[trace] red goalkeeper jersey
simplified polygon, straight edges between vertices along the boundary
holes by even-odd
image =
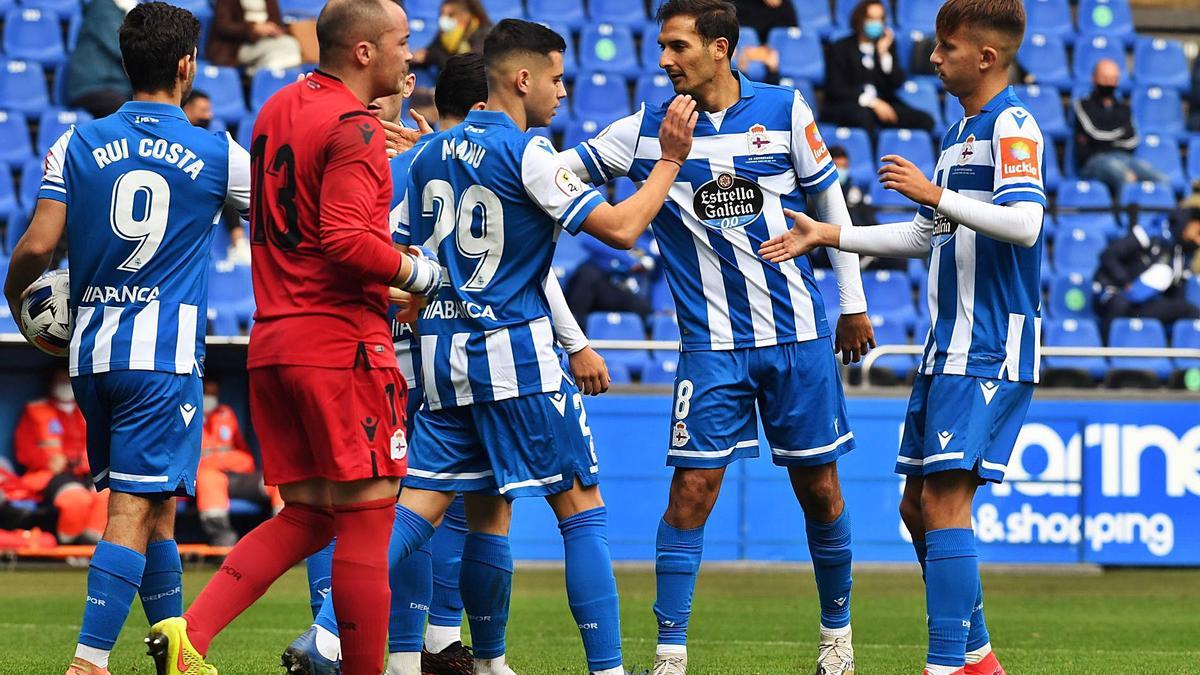
[[[382,125],[338,78],[318,71],[305,80],[286,86],[265,103],[255,123],[250,151],[252,166],[251,234],[253,285],[257,309],[249,347],[248,366],[294,365],[350,368],[361,356],[377,367],[396,367],[387,318],[387,283],[400,271],[401,254],[392,247],[388,219],[392,188]]]

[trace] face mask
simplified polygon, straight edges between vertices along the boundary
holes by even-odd
[[[203,414],[206,416],[212,413],[219,405],[219,400],[217,396],[213,395],[204,395],[202,405]]]
[[[202,119],[197,120],[195,124],[198,128],[208,129],[211,123],[211,119]]]
[[[448,33],[455,30],[459,25],[457,20],[453,17],[449,15],[440,15],[438,21],[439,31]]]
[[[864,23],[863,31],[866,37],[871,40],[877,40],[882,37],[885,31],[885,27],[883,21],[868,21]]]
[[[1110,98],[1115,96],[1116,86],[1100,85],[1096,85],[1094,90],[1097,95],[1104,98]]]
[[[850,177],[849,173],[845,171],[839,170],[839,175],[838,180],[840,185],[844,187],[850,183]]]
[[[53,399],[62,402],[74,402],[74,393],[71,385],[68,381],[67,383],[57,383],[52,386],[50,394]]]

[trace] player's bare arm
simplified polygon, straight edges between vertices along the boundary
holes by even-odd
[[[691,149],[694,131],[698,118],[695,100],[690,96],[676,96],[669,106],[660,128],[661,159],[657,162],[642,187],[633,195],[616,205],[602,204],[593,210],[583,225],[583,230],[614,248],[629,250],[645,231],[666,200],[669,191]]]
[[[20,316],[20,302],[25,291],[49,266],[53,253],[63,234],[66,223],[66,205],[58,201],[40,198],[30,225],[13,250],[4,289],[5,296],[14,317]]]

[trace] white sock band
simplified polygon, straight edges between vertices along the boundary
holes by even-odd
[[[102,668],[107,668],[109,662],[110,650],[104,650],[77,643],[75,657],[80,658]]]

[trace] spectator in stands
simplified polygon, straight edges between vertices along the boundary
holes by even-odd
[[[299,43],[283,26],[278,0],[217,0],[205,53],[207,60],[218,66],[245,66],[251,73],[259,68],[280,69],[295,67],[301,65],[301,52]]]
[[[85,4],[83,17],[76,45],[69,58],[66,76],[66,94],[70,106],[84,109],[97,119],[113,113],[131,97],[131,90],[123,68],[118,39],[118,31],[126,13],[137,4],[137,0],[100,0]]]
[[[734,0],[738,21],[741,26],[754,29],[758,35],[760,42],[765,42],[771,28],[799,26],[796,12],[791,0]]]
[[[1095,278],[1098,294],[1095,302],[1106,335],[1113,319],[1124,317],[1154,318],[1163,322],[1169,331],[1175,320],[1200,318],[1200,309],[1186,298],[1187,262],[1200,246],[1200,209],[1187,208],[1171,218],[1157,214],[1146,224],[1135,224],[1128,235],[1111,243],[1103,252]]]
[[[214,546],[232,546],[237,542],[238,536],[230,521],[230,499],[236,498],[271,506],[275,511],[283,507],[276,488],[264,486],[262,476],[243,436],[235,413],[232,408],[219,402],[219,384],[214,380],[205,380],[202,408],[204,416],[201,456],[196,480],[196,504],[203,528]]]
[[[886,9],[882,0],[863,0],[853,10],[850,19],[853,34],[834,43],[829,49],[826,65],[825,99],[820,118],[843,126],[864,128],[873,134],[880,127],[931,130],[934,122],[930,115],[904,104],[896,95],[907,78],[896,52],[894,31],[886,25]]]
[[[51,378],[48,397],[30,402],[26,405],[16,428],[14,440],[17,462],[25,468],[20,478],[29,498],[38,500],[42,508],[57,510],[57,535],[61,543],[97,543],[106,525],[108,493],[97,493],[92,486],[86,448],[86,428],[83,416],[76,403],[69,376],[65,370],[61,369],[54,372]]]
[[[568,281],[565,294],[569,306],[580,325],[586,326],[588,315],[594,312],[633,312],[646,319],[653,311],[649,295],[650,282],[657,268],[658,248],[651,235],[646,232],[629,251],[612,249],[590,236],[581,238],[589,257],[576,270]]]
[[[207,93],[194,88],[183,102],[182,108],[189,121],[197,127],[208,128],[212,122],[213,116],[211,99]]]
[[[480,0],[444,0],[441,6],[438,21],[439,31],[430,44],[414,53],[413,66],[430,66],[441,70],[447,59],[457,54],[476,53],[482,54],[484,40],[491,27],[491,21]]]
[[[1114,199],[1118,199],[1125,184],[1140,181],[1167,182],[1167,176],[1144,160],[1133,156],[1139,137],[1134,124],[1130,104],[1118,99],[1116,91],[1120,76],[1120,66],[1112,59],[1103,59],[1096,64],[1093,73],[1093,90],[1088,98],[1074,101],[1075,118],[1076,158],[1080,177],[1098,180],[1107,185]]]

